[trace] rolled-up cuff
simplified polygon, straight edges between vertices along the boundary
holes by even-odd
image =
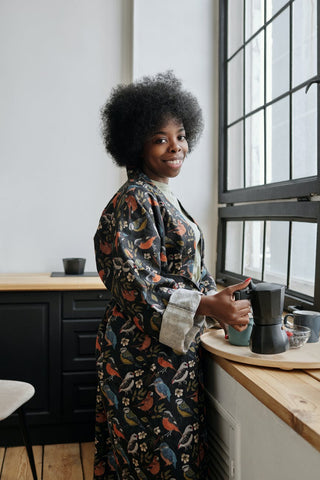
[[[196,291],[184,289],[177,289],[171,296],[169,302],[163,315],[159,338],[160,342],[172,348],[179,353],[186,353],[190,345],[204,323],[204,316],[200,315],[195,315],[200,302],[201,297],[201,293]]]
[[[206,295],[207,296],[212,296],[218,293],[218,291],[216,290],[211,290],[207,292]]]

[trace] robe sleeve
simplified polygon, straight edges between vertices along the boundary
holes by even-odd
[[[197,291],[192,291],[181,288],[173,292],[163,316],[159,339],[161,343],[163,343],[180,353],[186,353],[194,339],[204,324],[204,316],[195,315],[200,302],[201,293]]]
[[[164,241],[165,237],[165,230],[156,199],[144,191],[137,189],[133,189],[114,202],[113,208],[105,211],[101,218],[99,227],[95,237],[96,258],[99,275],[103,281],[122,311],[133,320],[139,329],[180,353],[185,353],[204,323],[204,317],[195,315],[200,301],[201,292],[187,285],[181,284],[181,277],[167,276],[163,275],[161,269],[161,262],[166,253]],[[204,272],[202,290],[210,284],[211,288],[215,287]]]
[[[180,353],[186,353],[195,337],[203,327],[211,326],[211,322],[204,316],[195,314],[200,302],[201,293],[196,291],[192,291],[181,288],[173,292],[167,307],[163,315],[159,341],[169,346]],[[211,290],[205,295],[214,295],[218,292],[215,290]]]

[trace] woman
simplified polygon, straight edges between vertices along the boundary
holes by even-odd
[[[234,301],[233,291],[246,286],[247,282],[216,292],[215,282],[206,269],[203,260],[204,251],[203,238],[198,226],[169,189],[168,181],[179,174],[187,154],[197,142],[203,127],[201,110],[194,96],[183,90],[180,82],[172,73],[168,72],[115,89],[102,111],[103,133],[106,148],[118,165],[128,167],[128,180],[113,197],[103,212],[95,238],[97,268],[101,278],[113,299],[100,326],[97,338],[97,359],[98,379],[95,474],[95,479],[162,479],[166,480],[191,478],[204,480],[206,476],[205,453],[206,438],[201,367],[199,355],[200,335],[203,329],[205,315],[212,316],[223,324],[231,324],[239,330],[246,328],[250,306],[247,300]]]

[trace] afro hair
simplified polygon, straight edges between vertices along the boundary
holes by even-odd
[[[158,128],[162,126],[168,119],[172,118],[181,122],[185,130],[190,152],[199,139],[203,129],[202,111],[196,98],[189,92],[182,89],[181,81],[176,78],[171,70],[154,76],[146,76],[140,80],[127,85],[119,85],[113,89],[109,98],[101,110],[102,128],[102,135],[107,152],[111,154],[114,161],[118,166],[130,168],[137,168],[141,166],[143,148],[147,138]]]

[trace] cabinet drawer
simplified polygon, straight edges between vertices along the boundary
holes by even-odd
[[[94,422],[97,376],[95,372],[79,373],[81,372],[76,372],[72,373],[63,373],[63,406],[62,404],[63,411],[63,416],[66,421],[90,421]]]
[[[83,370],[81,371],[95,370],[95,342],[98,328],[100,321],[99,319],[85,320],[67,320],[63,321],[63,370],[74,371]]]
[[[59,293],[37,292],[10,292],[0,294],[0,378],[30,382],[35,388],[35,394],[26,406],[29,425],[38,425],[55,422],[59,416],[61,387],[60,370],[61,363],[60,332],[60,297]],[[11,417],[1,423],[14,421]]]
[[[110,293],[104,290],[94,290],[92,291],[77,291],[63,293],[63,318],[102,318],[107,305],[111,298]]]

